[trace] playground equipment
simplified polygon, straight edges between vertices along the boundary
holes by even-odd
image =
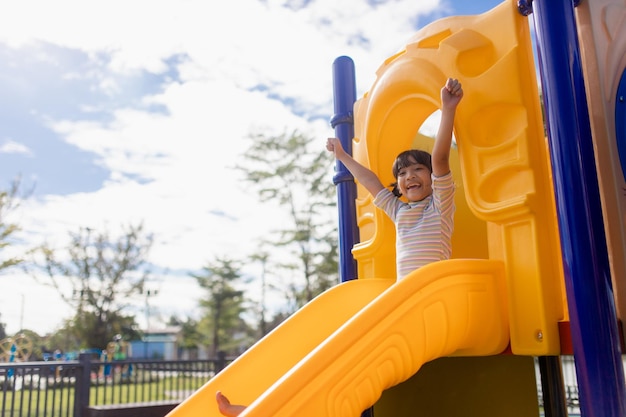
[[[28,360],[32,352],[33,346],[32,341],[24,334],[18,334],[18,335],[0,340],[0,363],[5,362],[24,362]]]
[[[119,334],[114,336],[113,340],[108,343],[106,349],[101,352],[100,360],[107,363],[102,366],[98,375],[107,378],[111,378],[115,376],[118,378],[129,378],[132,374],[132,365],[124,363],[123,365],[116,365],[115,361],[124,361],[131,355],[131,345],[123,339],[121,335]]]
[[[123,339],[121,335],[117,335],[113,337],[115,338],[107,344],[106,352],[107,356],[107,360],[124,360],[128,358],[130,354],[131,345]]]
[[[21,333],[13,337],[10,337],[0,340],[0,363],[5,362],[13,363],[14,362],[23,362],[28,361],[33,348],[32,341],[25,334]],[[6,376],[10,381],[14,376],[14,369],[8,369]]]
[[[575,354],[582,416],[626,416],[626,401],[618,325],[624,311],[626,240],[626,182],[624,177],[626,33],[619,31],[626,16],[623,0],[582,1],[576,8],[571,0],[535,0],[532,13],[537,31],[537,52],[548,134],[546,139],[528,19],[531,3],[508,0],[481,15],[448,17],[418,30],[402,50],[382,63],[371,90],[356,100],[352,60],[342,56],[335,61],[335,116],[331,122],[346,148],[390,184],[392,162],[399,151],[414,145],[428,149],[433,141],[416,133],[426,118],[438,109],[440,87],[449,75],[463,82],[465,96],[457,111],[455,130],[459,152],[453,152],[453,171],[458,188],[452,259],[427,265],[395,283],[394,225],[372,205],[371,198],[338,163],[335,179],[339,194],[341,283],[312,301],[217,375],[168,415],[172,417],[198,415],[219,416],[213,395],[220,389],[234,402],[250,405],[241,416],[355,416],[373,408],[375,416],[539,416],[534,357],[540,360],[545,416],[565,416],[559,366],[559,355]]]

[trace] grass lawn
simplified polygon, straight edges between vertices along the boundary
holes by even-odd
[[[140,380],[111,383],[107,381],[98,385],[91,385],[89,405],[101,405],[182,400],[202,386],[208,378],[180,375],[155,378],[146,382]],[[37,417],[41,416],[54,417],[68,417],[73,416],[74,398],[74,391],[73,384],[69,382],[64,383],[60,382],[55,386],[47,385],[47,389],[22,389],[14,391],[5,384],[0,384],[0,416],[25,417]]]

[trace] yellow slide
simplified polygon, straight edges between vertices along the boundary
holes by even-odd
[[[219,416],[215,401],[215,392],[221,390],[235,402],[250,405],[242,416],[357,416],[379,398],[383,390],[404,381],[416,372],[422,364],[437,357],[454,354],[473,355],[488,355],[500,353],[506,348],[509,335],[507,318],[503,263],[497,261],[479,260],[449,260],[423,267],[395,285],[394,280],[376,279],[357,280],[341,284],[316,298],[250,349],[170,413],[169,417],[190,416]]]

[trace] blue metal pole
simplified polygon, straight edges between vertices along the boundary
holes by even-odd
[[[355,243],[359,242],[359,233],[356,218],[356,201],[357,191],[353,176],[341,162],[337,161],[336,166],[336,173],[332,180],[337,187],[338,199],[339,225],[340,277],[342,282],[357,279],[357,266],[352,253],[352,249]],[[356,100],[356,87],[354,63],[350,57],[342,56],[336,59],[333,64],[334,106],[335,115],[331,118],[331,125],[335,130],[335,135],[341,142],[344,149],[352,156],[352,140],[354,136],[354,120],[353,107]],[[373,417],[373,406],[362,412],[361,417]]]
[[[337,186],[339,221],[339,261],[340,277],[342,282],[355,279],[357,275],[356,263],[352,255],[352,247],[359,241],[358,230],[356,222],[356,186],[353,176],[341,162],[337,161],[336,166],[336,173],[333,178],[333,182]],[[334,115],[331,120],[331,125],[335,130],[335,135],[341,142],[347,153],[352,154],[352,140],[354,136],[353,106],[356,100],[356,88],[354,64],[351,58],[342,55],[333,62]]]
[[[581,414],[585,417],[622,417],[626,415],[624,378],[616,313],[614,303],[600,198],[577,32],[572,0],[538,0],[533,3],[539,61],[551,154],[558,216],[572,339],[579,389]]]
[[[626,179],[626,71],[624,71],[621,76],[616,96],[615,114],[616,136],[617,146],[622,172],[623,178]]]

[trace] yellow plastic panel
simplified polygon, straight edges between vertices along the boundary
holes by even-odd
[[[345,282],[334,287],[313,300],[297,312],[248,350],[191,396],[167,415],[173,417],[190,416],[221,416],[216,407],[215,396],[216,391],[221,390],[235,403],[250,404],[308,354],[354,315],[392,285],[395,280],[385,279],[371,279]]]
[[[616,301],[618,317],[624,322],[626,316],[626,221],[626,183],[622,174],[617,147],[615,125],[615,101],[620,77],[626,68],[626,32],[623,27],[626,22],[626,3],[622,0],[595,0],[582,2],[575,10],[578,21],[578,29],[583,61],[586,89],[603,211],[613,286]]]
[[[459,149],[463,186],[468,204],[475,215],[488,223],[489,258],[504,261],[510,302],[511,346],[514,353],[526,355],[555,355],[560,353],[558,322],[566,316],[563,304],[563,278],[558,230],[548,153],[543,128],[537,83],[527,19],[518,13],[516,1],[510,0],[481,15],[451,17],[434,22],[416,33],[403,51],[386,60],[377,72],[377,79],[370,90],[355,106],[355,137],[353,148],[355,157],[378,173],[384,183],[392,183],[390,166],[399,152],[410,147],[417,128],[440,105],[440,89],[447,77],[458,78],[463,85],[465,96],[457,110],[455,133]],[[368,223],[366,233],[361,233],[361,242],[352,250],[359,266],[359,277],[392,276],[396,264],[390,253],[395,241],[393,225],[381,211],[374,210],[364,189],[358,188],[357,216],[359,225]],[[460,236],[472,242],[473,236]]]

